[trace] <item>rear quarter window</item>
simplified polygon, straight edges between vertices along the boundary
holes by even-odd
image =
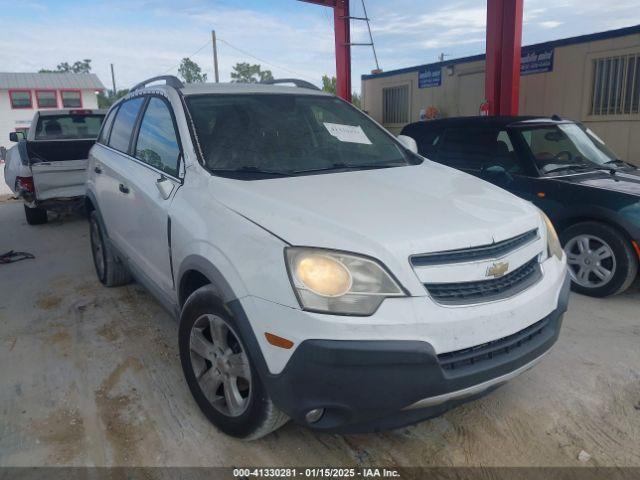
[[[138,97],[126,101],[121,105],[115,117],[109,140],[109,146],[124,153],[128,153],[130,141],[138,114],[144,101],[144,97]]]

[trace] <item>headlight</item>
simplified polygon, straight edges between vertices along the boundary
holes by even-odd
[[[352,315],[372,315],[386,297],[406,296],[403,290],[383,266],[376,261],[362,256],[335,251],[314,248],[288,247],[285,251],[287,267],[292,284],[302,308],[306,310],[335,314]]]
[[[547,241],[548,253],[549,257],[554,256],[561,260],[563,256],[563,250],[556,231],[552,223],[546,214],[545,215],[541,210],[540,213],[546,225],[547,233]]]

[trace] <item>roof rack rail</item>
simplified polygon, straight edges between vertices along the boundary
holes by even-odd
[[[304,88],[316,90],[321,90],[317,86],[307,81],[298,79],[290,78],[285,78],[283,79],[278,79],[264,80],[260,82],[261,84],[274,85],[279,84],[290,83],[294,84],[297,88]]]
[[[185,87],[184,86],[183,82],[178,78],[172,75],[162,75],[154,77],[148,79],[135,85],[130,91],[135,91],[144,88],[149,84],[156,81],[164,80],[167,86],[171,86],[177,89]]]

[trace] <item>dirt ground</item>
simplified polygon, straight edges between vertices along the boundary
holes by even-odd
[[[623,296],[600,300],[573,295],[558,344],[541,364],[488,396],[454,410],[436,419],[388,433],[351,436],[319,434],[291,423],[263,440],[247,443],[225,437],[206,421],[188,392],[179,366],[176,323],[138,284],[109,290],[98,283],[91,263],[87,224],[83,219],[66,217],[35,228],[25,224],[21,203],[0,201],[0,253],[11,249],[32,252],[37,258],[0,267],[0,466],[84,465],[89,466],[306,466],[313,465],[358,466],[382,465],[391,466],[640,466],[640,288],[637,284]]]

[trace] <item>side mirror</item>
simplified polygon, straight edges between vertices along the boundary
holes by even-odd
[[[9,135],[9,140],[12,142],[19,142],[20,138],[20,137],[18,134],[18,132],[10,132]]]
[[[416,141],[411,137],[404,135],[398,135],[397,140],[408,150],[415,154],[418,154],[418,149]]]
[[[493,183],[505,185],[511,183],[513,180],[513,176],[508,172],[504,166],[495,164],[493,165],[487,165],[482,168],[481,172],[481,177]]]

